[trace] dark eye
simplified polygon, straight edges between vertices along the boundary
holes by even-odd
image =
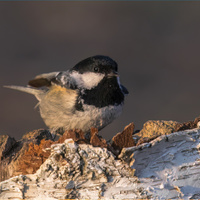
[[[99,72],[99,68],[98,67],[94,67],[94,72]]]

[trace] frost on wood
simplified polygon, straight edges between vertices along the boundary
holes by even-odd
[[[109,151],[105,148],[95,147],[84,144],[76,144],[70,138],[61,144],[55,144],[45,151],[51,151],[51,155],[41,166],[35,174],[21,176],[16,176],[0,183],[0,199],[18,198],[33,199],[64,199],[71,198],[94,199],[124,199],[147,198],[179,198],[186,199],[191,198],[195,199],[200,198],[200,130],[195,129],[186,131],[174,133],[166,136],[161,136],[151,142],[135,147],[124,148],[120,154],[118,159]]]

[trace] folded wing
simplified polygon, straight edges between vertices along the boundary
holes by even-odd
[[[33,87],[39,88],[42,87],[51,87],[53,85],[57,85],[65,87],[69,89],[75,89],[77,88],[76,81],[70,75],[69,71],[64,71],[66,72],[54,72],[42,74],[37,76],[32,80],[30,80],[28,84]]]

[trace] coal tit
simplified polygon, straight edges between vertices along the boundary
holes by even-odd
[[[46,124],[50,129],[55,131],[59,129],[67,130],[74,129],[80,129],[85,132],[89,132],[91,127],[94,127],[100,130],[110,123],[121,114],[124,102],[124,98],[128,93],[127,89],[122,85],[120,84],[117,63],[109,57],[100,55],[97,55],[83,60],[69,70],[61,72],[55,72],[38,75],[34,79],[29,81],[29,87],[13,86],[4,86],[9,88],[18,90],[35,95],[39,102],[38,104],[41,116]]]

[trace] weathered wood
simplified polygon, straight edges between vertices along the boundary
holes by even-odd
[[[91,199],[124,199],[147,198],[169,199],[178,198],[187,199],[191,198],[195,199],[200,198],[200,129],[194,129],[186,131],[174,133],[166,136],[161,136],[154,140],[136,147],[123,148],[118,160],[111,152],[109,152],[106,148],[94,147],[90,145],[82,144],[77,145],[70,138],[61,144],[54,144],[47,151],[51,150],[51,155],[41,166],[35,174],[14,177],[0,183],[0,199],[18,198],[35,199],[64,199],[68,198]]]

